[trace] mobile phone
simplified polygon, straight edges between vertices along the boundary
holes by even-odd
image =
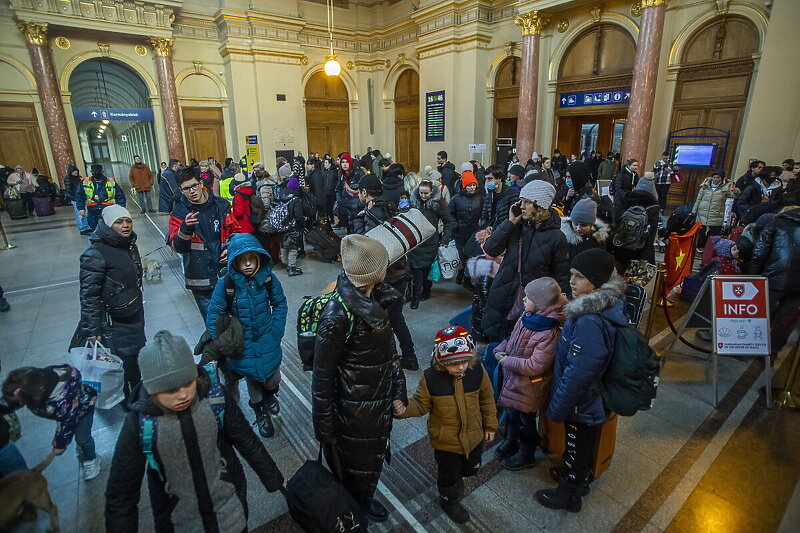
[[[515,202],[511,207],[512,214],[516,217],[518,217],[522,215],[522,210],[519,204]]]

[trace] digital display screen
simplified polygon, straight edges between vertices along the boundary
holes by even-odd
[[[704,166],[708,167],[712,165],[715,146],[710,144],[680,144],[675,149],[675,156],[674,163],[679,166]]]

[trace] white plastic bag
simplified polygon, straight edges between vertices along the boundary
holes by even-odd
[[[109,409],[121,402],[124,398],[124,374],[122,360],[113,354],[99,342],[95,343],[91,347],[88,342],[84,348],[73,348],[70,352],[71,364],[80,371],[83,383],[92,387],[98,392],[98,398],[95,407],[99,409]]]
[[[442,278],[447,279],[451,279],[455,277],[461,265],[460,262],[459,254],[454,241],[451,241],[449,245],[439,247],[438,252],[438,260]]]

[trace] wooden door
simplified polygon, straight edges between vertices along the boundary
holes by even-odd
[[[403,165],[408,171],[419,172],[420,112],[419,76],[416,71],[409,69],[401,73],[396,84],[394,101],[395,107],[395,129],[396,149],[395,160]]]
[[[338,76],[329,76],[321,71],[311,76],[305,87],[305,100],[308,152],[328,153],[334,156],[342,152],[350,152],[350,143],[349,100],[347,90],[344,84]]]
[[[36,115],[34,105],[29,103],[7,102],[0,102],[0,160],[4,164],[13,168],[17,165],[22,165],[28,173],[34,168],[51,177],[56,181],[61,181],[67,169],[52,169],[48,165]]]
[[[188,159],[194,158],[200,161],[212,156],[218,161],[223,161],[228,156],[226,148],[224,124],[221,108],[205,107],[182,107],[183,119]],[[238,160],[237,154],[232,155]]]

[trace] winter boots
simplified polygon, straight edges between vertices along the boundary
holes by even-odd
[[[540,504],[551,509],[561,510],[560,509],[575,513],[580,512],[582,505],[582,499],[580,493],[580,486],[565,482],[560,482],[556,488],[539,490],[535,493],[535,497]]]
[[[549,471],[551,478],[558,483],[566,482],[565,478],[566,474],[563,467],[551,467]],[[580,496],[584,496],[588,495],[590,491],[590,486],[591,478],[584,483],[580,485],[579,492]]]
[[[440,496],[440,505],[451,520],[458,524],[464,524],[470,521],[471,517],[468,511],[460,502],[461,494],[458,485],[453,487],[439,488]]]
[[[508,424],[506,426],[504,438],[497,446],[494,451],[494,456],[497,460],[502,461],[516,454],[519,448],[519,427]]]
[[[275,430],[268,408],[266,400],[262,400],[262,402],[257,403],[249,402],[250,407],[253,409],[256,415],[256,419],[254,423],[257,426],[259,434],[262,438],[270,438],[274,436]],[[277,403],[273,395],[272,398]]]
[[[520,439],[518,451],[513,455],[504,459],[501,464],[506,470],[515,471],[521,470],[535,466],[535,454],[536,446],[522,439]]]
[[[385,506],[375,499],[373,497],[369,502],[364,508],[366,512],[369,519],[374,522],[383,522],[388,519],[389,513]]]

